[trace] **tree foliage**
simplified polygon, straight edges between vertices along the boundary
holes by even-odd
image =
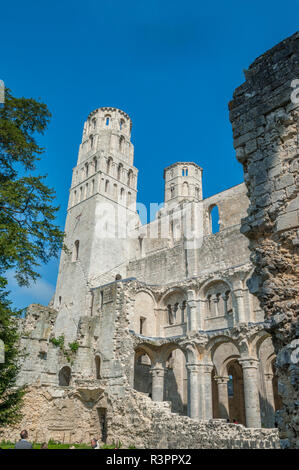
[[[6,89],[4,106],[0,110],[0,339],[4,340],[6,360],[4,364],[0,364],[0,425],[11,423],[20,416],[19,410],[24,390],[15,388],[16,377],[19,369],[18,336],[16,321],[19,313],[12,309],[8,298],[6,274],[9,269],[13,269],[19,285],[28,286],[30,281],[34,281],[39,277],[38,268],[41,263],[45,263],[52,257],[57,255],[63,241],[63,233],[54,223],[56,214],[59,208],[54,206],[55,192],[45,184],[45,176],[35,175],[36,165],[44,149],[37,144],[36,134],[43,134],[47,127],[51,115],[46,105],[33,99],[13,97],[9,89]]]

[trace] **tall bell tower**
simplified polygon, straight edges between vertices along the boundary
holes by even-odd
[[[53,308],[58,309],[57,328],[65,331],[66,324],[73,331],[79,316],[89,314],[92,287],[114,281],[116,275],[126,276],[126,264],[128,260],[129,242],[126,234],[138,220],[136,212],[137,180],[138,170],[133,166],[134,148],[130,140],[132,124],[130,117],[124,112],[116,108],[104,107],[91,112],[84,125],[82,141],[79,148],[77,165],[73,170],[65,229],[65,243],[69,251],[62,251]]]

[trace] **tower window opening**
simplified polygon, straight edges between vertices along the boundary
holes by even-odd
[[[106,180],[105,187],[105,192],[108,193],[109,191],[109,182],[110,181]]]
[[[111,170],[112,164],[113,161],[111,157],[109,157],[107,161],[107,174],[109,174]]]
[[[172,199],[174,196],[174,190],[175,190],[174,186],[171,186],[170,190],[171,196]]]
[[[124,197],[124,188],[121,188],[120,191],[120,199],[123,203]]]
[[[124,146],[124,138],[122,135],[119,140],[119,148],[120,152],[123,152]]]
[[[73,261],[77,261],[79,257],[79,244],[80,244],[79,240],[76,240],[74,244],[73,259]]]
[[[127,185],[130,186],[131,186],[132,182],[132,178],[133,174],[132,170],[129,170],[128,174]]]
[[[121,180],[122,172],[123,165],[120,163],[118,167],[117,178],[119,181]]]
[[[125,122],[122,118],[120,121],[120,129],[121,131],[124,127]]]
[[[108,115],[106,118],[106,126],[109,126],[110,122],[110,118]]]
[[[97,158],[95,157],[93,161],[94,161],[94,172],[97,172]]]

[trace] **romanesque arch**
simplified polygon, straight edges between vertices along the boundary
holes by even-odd
[[[149,350],[146,348],[139,347],[135,350],[134,363],[134,389],[145,394],[150,397],[152,396],[152,383],[151,368],[152,360],[149,354]]]

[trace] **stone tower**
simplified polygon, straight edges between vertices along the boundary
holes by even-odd
[[[116,108],[104,107],[91,112],[84,125],[82,141],[79,150],[77,166],[73,170],[65,229],[66,237],[64,241],[70,253],[62,252],[54,301],[54,308],[58,310],[57,332],[67,332],[71,338],[75,333],[80,315],[88,315],[92,302],[91,288],[97,285],[112,282],[117,274],[125,277],[128,254],[128,245],[127,232],[136,222],[137,169],[133,166],[134,148],[130,140],[132,123],[130,117],[122,111]]]
[[[165,186],[165,203],[169,205],[174,205],[183,201],[193,201],[197,202],[202,200],[202,168],[192,162],[178,162],[165,168],[164,172]]]

